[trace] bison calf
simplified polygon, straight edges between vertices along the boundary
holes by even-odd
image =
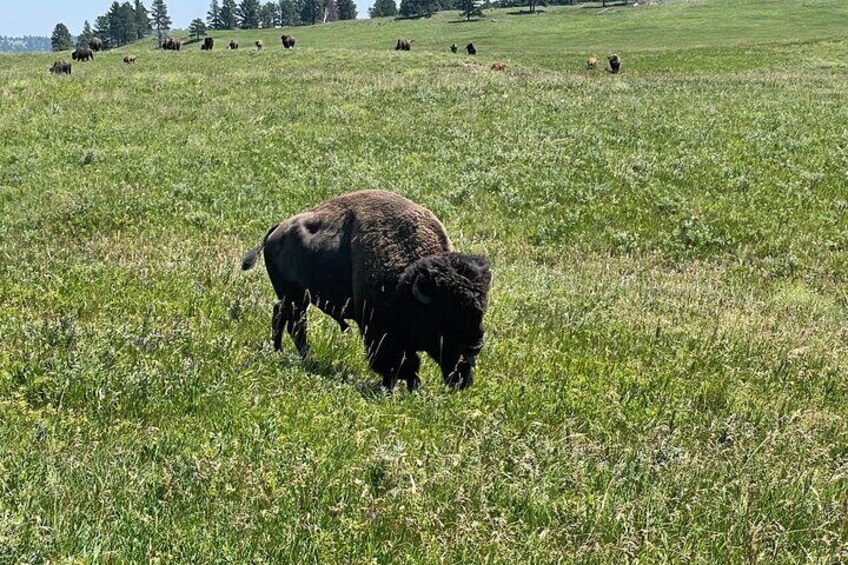
[[[137,58],[135,55],[125,55],[123,58],[123,62],[127,64],[135,63]]]
[[[500,71],[506,71],[506,64],[502,62],[496,62],[492,64],[491,69],[491,70]]]
[[[260,245],[246,254],[241,265],[244,270],[252,268],[263,248],[265,266],[279,302],[274,307],[272,327],[274,346],[279,351],[284,330],[289,334],[302,357],[308,353],[307,330],[307,307],[312,304],[334,319],[345,330],[349,319],[356,322],[365,344],[370,367],[382,377],[382,385],[390,391],[398,380],[404,380],[411,391],[419,385],[420,350],[426,352],[439,364],[445,384],[463,389],[472,383],[472,371],[484,340],[483,320],[491,278],[490,265],[485,257],[454,252],[444,226],[430,211],[398,195],[389,192],[369,190],[342,195],[292,217],[269,229]]]
[[[450,47],[451,52],[455,54],[456,52],[457,54],[458,47],[456,43],[452,43]]]
[[[255,44],[257,51],[261,51],[263,48],[263,43],[261,40],[257,40],[255,43]]]
[[[49,70],[50,72],[56,74],[72,74],[72,64],[64,60],[56,60]]]
[[[596,57],[590,57],[586,62],[588,71],[589,70],[594,70],[597,68],[598,60]]]

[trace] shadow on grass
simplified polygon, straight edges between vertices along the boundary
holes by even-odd
[[[464,19],[452,20],[448,21],[449,24],[460,24],[471,23],[480,22],[484,20],[477,18],[479,19],[474,19],[468,20]]]
[[[537,9],[533,11],[525,10],[516,10],[518,11],[507,12],[507,15],[535,15],[545,13],[545,10]]]
[[[365,400],[378,400],[386,397],[387,393],[382,387],[379,381],[379,377],[373,373],[369,373],[362,378],[370,377],[374,380],[365,381],[358,378],[354,379],[346,378],[345,375],[359,375],[352,369],[343,368],[342,370],[333,367],[331,363],[323,359],[315,358],[312,354],[302,361],[303,369],[309,373],[323,378],[329,381],[338,382],[352,386]]]

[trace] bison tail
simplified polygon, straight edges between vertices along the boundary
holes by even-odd
[[[252,269],[255,266],[259,253],[264,247],[268,238],[279,225],[273,225],[267,232],[261,244],[247,252],[243,257],[241,267],[244,271]]]

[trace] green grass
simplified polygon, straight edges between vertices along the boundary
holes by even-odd
[[[455,13],[415,22],[373,21],[295,29],[299,47],[286,53],[269,31],[215,35],[219,40],[264,38],[266,50],[157,52],[145,42],[74,65],[72,77],[50,76],[51,55],[0,56],[0,435],[0,562],[200,561],[304,562],[839,562],[848,558],[848,324],[848,176],[848,42],[844,1],[713,0],[610,10],[559,8],[534,17],[491,12],[483,22],[454,25]],[[443,389],[433,362],[425,361],[421,393],[376,394],[360,341],[315,312],[310,319],[314,358],[302,364],[288,341],[282,355],[271,352],[269,326],[273,294],[263,270],[241,273],[238,260],[275,222],[335,194],[361,188],[390,188],[428,206],[442,218],[459,249],[488,254],[495,269],[488,334],[473,388],[458,394]],[[583,71],[585,56],[621,53],[623,74]],[[481,48],[477,59],[449,54],[445,46],[471,39]],[[417,40],[410,54],[390,50],[397,35]],[[119,63],[126,50],[140,54],[136,66]],[[505,74],[488,70],[495,59],[508,62]]]

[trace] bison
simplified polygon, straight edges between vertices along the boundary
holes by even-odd
[[[506,64],[502,62],[496,62],[492,64],[491,69],[491,70],[498,71],[506,71]]]
[[[94,59],[94,53],[92,49],[88,47],[81,46],[76,48],[76,50],[72,52],[71,56],[74,61],[86,61]]]
[[[456,52],[457,54],[458,47],[456,43],[452,43],[450,47],[451,52],[455,54]]]
[[[295,46],[296,40],[293,36],[287,35],[285,34],[281,36],[281,40],[283,45],[286,49],[292,48]]]
[[[123,58],[123,62],[127,64],[135,63],[137,58],[135,55],[125,55]]]
[[[337,321],[342,330],[348,329],[347,320],[355,321],[364,340],[370,367],[382,377],[382,386],[390,392],[398,380],[405,380],[409,391],[419,387],[420,350],[427,353],[439,364],[445,384],[461,389],[471,385],[473,368],[484,341],[483,317],[486,311],[491,277],[490,264],[485,257],[454,252],[444,227],[431,211],[391,192],[368,190],[341,195],[271,227],[260,245],[246,253],[241,266],[246,271],[255,265],[259,252],[264,249],[264,263],[279,302],[274,307],[272,326],[275,350],[280,350],[284,328],[291,337],[301,357],[308,355],[307,328],[307,307],[312,304]]]
[[[466,47],[466,51],[468,55],[476,55],[477,52],[475,47],[472,43],[468,43]]]
[[[171,50],[180,51],[182,42],[169,37],[163,43],[162,48],[165,50]]]
[[[52,66],[49,70],[51,73],[58,74],[71,74],[72,70],[72,64],[64,60],[56,60]]]
[[[590,57],[586,62],[588,71],[589,70],[594,70],[597,68],[598,60],[596,57]]]
[[[255,40],[255,44],[257,51],[261,51],[263,49],[263,45],[264,45],[262,40],[257,40],[256,42]]]
[[[411,51],[411,41],[405,39],[399,38],[396,43],[395,50],[407,51]]]
[[[89,48],[96,52],[100,52],[103,48],[103,42],[100,38],[96,37],[92,37],[92,38],[88,43]]]
[[[214,45],[214,39],[209,37],[205,37],[203,43],[201,46],[201,50],[212,50]]]
[[[233,40],[231,40],[229,44],[229,48],[232,50],[237,50],[239,47],[239,43]]]
[[[615,74],[619,72],[621,64],[621,60],[617,54],[612,54],[608,57],[609,65],[609,72]]]

